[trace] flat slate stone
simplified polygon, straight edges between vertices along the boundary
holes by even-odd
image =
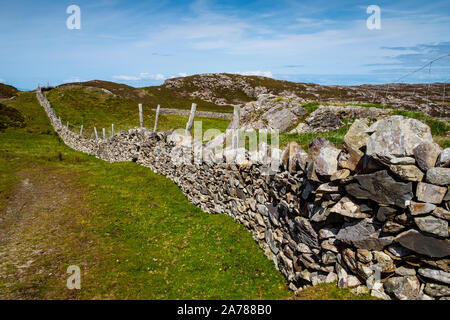
[[[385,170],[365,175],[356,175],[354,178],[359,182],[348,184],[345,188],[348,193],[358,199],[370,199],[384,205],[395,205],[402,208],[406,208],[406,203],[413,198],[412,183],[408,183],[398,182],[388,174],[389,173]]]
[[[441,240],[433,237],[427,236],[416,230],[412,229],[400,234],[394,239],[404,247],[409,249],[413,251],[427,256],[435,258],[442,258],[450,255],[450,241],[446,240]]]
[[[351,244],[360,249],[375,250],[381,251],[384,247],[392,243],[394,239],[393,237],[385,237],[381,238],[379,237],[381,229],[375,225],[371,219],[364,219],[358,222],[350,224],[340,230],[336,237],[336,239],[346,243]]]

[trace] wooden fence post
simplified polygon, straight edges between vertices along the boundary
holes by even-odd
[[[67,121],[67,125],[66,126],[68,130],[69,128],[69,121]]]
[[[81,125],[80,130],[80,136],[82,136],[83,130],[83,125]]]
[[[97,139],[98,139],[98,135],[96,127],[94,127],[95,137]]]
[[[240,107],[238,106],[234,106],[234,114],[232,122],[232,147],[233,149],[237,149],[239,146],[239,139],[240,119]]]
[[[139,106],[139,115],[140,123],[140,127],[143,128],[143,115],[142,104],[137,105]]]
[[[185,135],[190,135],[190,133],[193,123],[195,115],[197,105],[194,102],[191,107],[190,116],[188,122],[186,126]]]
[[[104,128],[102,129],[103,133],[102,131],[103,135],[103,139],[107,138],[106,137],[106,129]]]
[[[114,134],[114,124],[112,124],[111,131],[111,136],[115,135]]]
[[[160,110],[160,105],[158,105],[157,108],[155,117],[154,132],[158,131],[157,130],[157,127],[158,121]]]

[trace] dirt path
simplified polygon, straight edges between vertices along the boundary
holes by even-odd
[[[74,298],[77,293],[64,288],[67,277],[66,272],[70,258],[77,260],[75,256],[89,247],[89,240],[83,237],[83,231],[80,226],[83,216],[87,211],[83,206],[80,190],[64,176],[38,166],[19,171],[17,174],[21,182],[16,185],[5,208],[0,214],[0,299],[43,299],[52,298],[58,291],[58,298]],[[48,287],[56,289],[43,291],[43,287]],[[71,250],[74,246],[78,246],[78,250]],[[65,292],[64,296],[60,296],[61,291]],[[71,257],[74,251],[78,253]]]

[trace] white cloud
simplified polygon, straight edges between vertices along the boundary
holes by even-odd
[[[4,79],[0,78],[0,83],[2,83],[6,82]]]
[[[123,75],[113,76],[113,79],[125,81],[133,81],[150,80],[154,80],[161,81],[166,79],[166,77],[162,74],[153,74],[145,73],[141,73],[137,76],[133,76]]]
[[[272,78],[273,76],[272,72],[268,71],[261,71],[258,70],[254,71],[245,71],[243,72],[239,71],[234,73],[237,74],[249,76],[253,75],[256,76],[262,76]]]

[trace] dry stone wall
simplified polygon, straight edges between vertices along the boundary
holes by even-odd
[[[450,201],[450,150],[442,150],[433,142],[429,128],[417,120],[394,116],[379,121],[370,127],[363,120],[354,122],[345,138],[343,149],[339,150],[324,138],[314,139],[307,153],[294,143],[290,143],[282,154],[280,166],[275,168],[267,161],[249,161],[242,157],[233,162],[217,161],[229,157],[229,151],[212,158],[210,147],[171,132],[156,132],[143,128],[121,132],[107,139],[86,139],[68,129],[61,122],[43,94],[38,89],[37,98],[47,113],[54,128],[66,144],[75,149],[108,161],[135,161],[173,180],[191,202],[209,213],[225,213],[247,227],[266,254],[286,278],[292,290],[300,290],[306,286],[335,281],[340,288],[354,288],[355,292],[370,292],[374,296],[384,299],[450,299],[450,243],[449,239]],[[201,152],[202,161],[193,156]],[[272,157],[281,153],[271,150]]]

